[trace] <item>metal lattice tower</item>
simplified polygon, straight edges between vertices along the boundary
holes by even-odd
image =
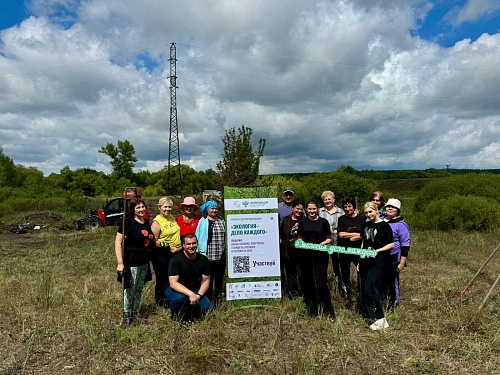
[[[171,100],[170,111],[170,127],[169,146],[168,169],[168,194],[171,195],[175,193],[180,195],[182,194],[181,189],[182,184],[181,175],[180,150],[179,146],[178,127],[177,114],[176,91],[177,88],[176,83],[176,48],[175,43],[171,43],[170,48],[170,96]]]

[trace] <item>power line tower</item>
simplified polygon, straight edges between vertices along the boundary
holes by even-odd
[[[168,169],[168,195],[179,194],[177,195],[182,195],[181,188],[182,184],[181,175],[180,150],[179,146],[178,127],[177,114],[176,91],[177,88],[176,83],[176,47],[175,43],[171,43],[170,48],[170,97],[171,101],[170,110],[170,127],[169,146]]]

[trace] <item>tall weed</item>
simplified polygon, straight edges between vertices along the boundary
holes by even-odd
[[[53,302],[54,292],[54,288],[52,272],[50,269],[45,269],[40,272],[38,280],[37,288],[36,301],[37,305],[46,310],[50,308]]]

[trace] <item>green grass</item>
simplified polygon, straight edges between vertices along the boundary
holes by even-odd
[[[338,294],[332,293],[338,320],[310,318],[301,300],[285,300],[275,305],[258,308],[232,308],[226,303],[194,325],[182,326],[154,306],[153,284],[149,282],[144,290],[140,324],[130,329],[121,329],[121,286],[116,280],[113,244],[116,228],[104,228],[93,232],[79,232],[52,230],[33,232],[24,235],[4,234],[0,237],[0,368],[0,374],[54,374],[58,373],[101,374],[339,374],[500,374],[500,330],[499,291],[495,292],[485,309],[478,311],[478,306],[500,271],[498,257],[494,258],[468,291],[463,307],[459,303],[460,292],[500,241],[500,231],[480,233],[413,231],[409,265],[402,274],[402,305],[387,317],[391,327],[386,332],[372,332],[354,311],[346,309]]]

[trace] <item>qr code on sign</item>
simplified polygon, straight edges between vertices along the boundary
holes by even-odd
[[[250,271],[250,257],[248,256],[235,256],[233,259],[233,272],[236,273],[249,273]]]

